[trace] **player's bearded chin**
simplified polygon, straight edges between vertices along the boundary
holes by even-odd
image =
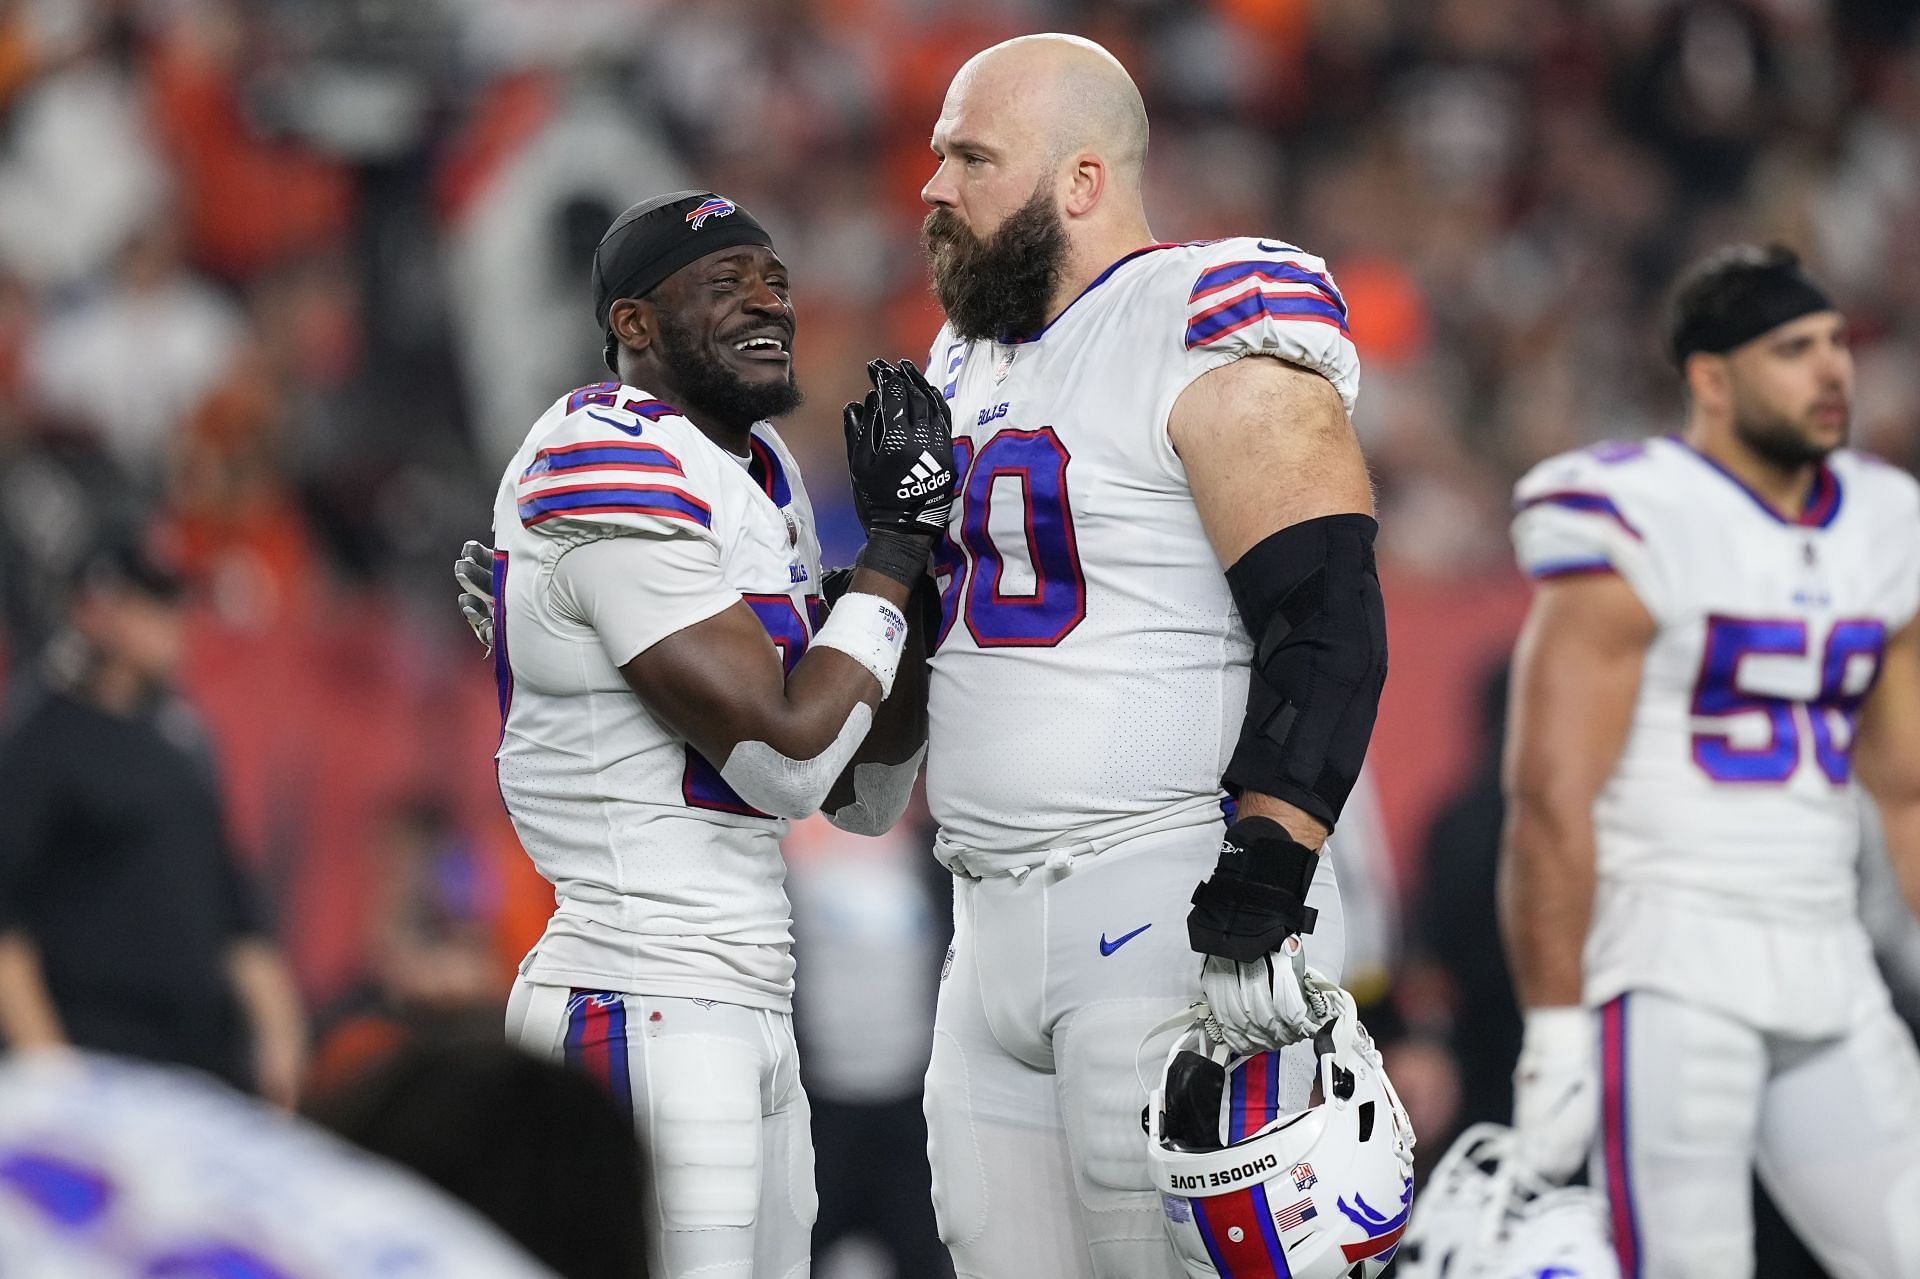
[[[746,380],[720,359],[710,346],[663,308],[658,313],[658,338],[664,362],[675,383],[672,391],[693,406],[721,421],[745,427],[762,420],[779,418],[803,404],[803,396],[789,365],[789,377],[778,382],[756,383]]]
[[[1817,441],[1786,415],[1778,412],[1735,412],[1734,432],[1745,446],[1767,464],[1781,471],[1792,471],[1821,462],[1831,453],[1832,448]]]
[[[1007,217],[995,232],[983,239],[973,234],[951,208],[935,208],[924,221],[923,232],[936,296],[955,334],[963,340],[1030,336],[1042,329],[1060,277],[1068,247],[1065,225],[1053,203],[1049,182],[1043,182],[1026,204]]]

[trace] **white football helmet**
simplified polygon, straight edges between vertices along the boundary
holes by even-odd
[[[1280,1070],[1277,1050],[1235,1059],[1205,1032],[1206,1007],[1197,1004],[1192,1023],[1174,1041],[1148,1106],[1149,1160],[1162,1197],[1168,1233],[1190,1279],[1373,1279],[1392,1258],[1408,1219],[1413,1190],[1413,1129],[1347,992],[1329,984],[1325,991],[1336,1013],[1315,1038],[1319,1074],[1314,1099],[1305,1109],[1283,1113],[1278,1104]]]
[[[1422,1194],[1405,1234],[1397,1273],[1403,1279],[1535,1279],[1543,1274],[1559,1279],[1620,1279],[1604,1199],[1597,1191],[1582,1187],[1555,1187],[1530,1175],[1513,1156],[1513,1130],[1497,1124],[1478,1124],[1465,1131],[1443,1157]]]

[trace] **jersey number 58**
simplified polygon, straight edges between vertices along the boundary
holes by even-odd
[[[1850,780],[1852,736],[1859,705],[1874,682],[1885,643],[1885,624],[1873,619],[1840,620],[1833,625],[1820,658],[1820,690],[1810,703],[1743,688],[1742,665],[1750,656],[1805,657],[1809,654],[1809,626],[1801,619],[1757,619],[1710,616],[1707,623],[1702,664],[1691,707],[1696,726],[1691,739],[1695,763],[1716,782],[1783,784],[1802,766],[1802,725],[1812,740],[1814,760],[1827,778],[1837,786]],[[1699,721],[1739,716],[1750,721],[1755,713],[1766,716],[1766,741],[1751,745],[1735,745],[1732,721],[1724,728],[1700,728]]]

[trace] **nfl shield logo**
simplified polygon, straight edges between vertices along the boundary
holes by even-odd
[[[1316,1185],[1318,1178],[1310,1163],[1301,1162],[1294,1165],[1289,1171],[1297,1191],[1304,1191]]]

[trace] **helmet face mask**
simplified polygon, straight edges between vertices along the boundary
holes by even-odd
[[[1585,1187],[1554,1187],[1531,1176],[1512,1159],[1512,1130],[1498,1124],[1479,1124],[1462,1133],[1436,1167],[1408,1227],[1397,1273],[1404,1279],[1530,1279],[1545,1271],[1574,1279],[1619,1279],[1604,1200],[1598,1192]]]
[[[1297,1111],[1281,1110],[1279,1052],[1234,1058],[1205,1035],[1202,1014],[1174,1041],[1149,1105],[1149,1158],[1162,1199],[1169,1236],[1191,1279],[1264,1279],[1269,1276],[1329,1279],[1376,1276],[1392,1258],[1408,1219],[1412,1195],[1412,1129],[1346,992],[1330,989],[1337,1013],[1315,1040],[1317,1079],[1309,1105]]]

